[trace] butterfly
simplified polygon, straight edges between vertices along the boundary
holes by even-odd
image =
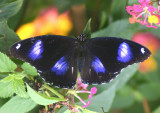
[[[54,86],[58,86],[60,88],[73,88],[76,83],[78,72],[80,72],[81,78],[83,83],[91,85],[91,84],[95,84],[108,83],[112,79],[116,77],[121,71],[121,70],[129,65],[140,62],[142,62],[148,58],[152,53],[145,47],[135,42],[128,40],[120,38],[112,37],[100,37],[88,39],[83,34],[76,38],[72,38],[64,36],[54,35],[49,35],[39,36],[23,40],[18,42],[14,44],[10,47],[10,52],[12,56],[16,58],[27,62],[36,68],[39,74],[46,82],[50,83]]]

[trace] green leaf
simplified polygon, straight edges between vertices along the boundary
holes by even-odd
[[[19,38],[15,32],[8,27],[7,22],[8,21],[0,21],[0,35],[1,35],[4,37],[0,37],[0,51],[6,53],[10,52],[9,51],[10,46],[15,42],[19,41]]]
[[[81,110],[84,112],[82,113],[99,113],[97,112],[96,112],[86,109]]]
[[[0,52],[0,72],[12,72],[17,68],[16,64],[9,59],[9,57],[8,57],[4,54]]]
[[[91,102],[91,103],[87,108],[87,109],[98,112],[102,112],[102,107],[103,107],[105,112],[108,112],[112,104],[113,99],[114,99],[116,88],[117,83],[114,83],[113,85],[106,90],[104,89],[107,87],[103,86],[100,87],[105,90],[101,93],[92,97]]]
[[[7,101],[11,98],[0,98],[0,109]]]
[[[137,4],[138,6],[139,2],[138,1],[132,0],[128,0],[128,6],[133,6],[133,4]]]
[[[33,109],[36,105],[36,103],[30,98],[23,98],[16,96],[11,99],[0,108],[0,113],[14,113],[12,112],[17,113],[25,113]]]
[[[95,112],[87,109],[81,109],[82,110],[82,112],[79,110],[78,113],[98,113],[98,112]],[[71,111],[67,109],[66,111],[63,112],[63,113],[71,113]],[[60,112],[59,113],[60,113]],[[62,112],[61,113],[62,113]]]
[[[104,27],[106,20],[107,22],[107,16],[109,16],[105,13],[107,12],[102,12],[101,16],[100,21],[99,29],[103,28],[103,25]]]
[[[132,94],[128,95],[122,95],[118,93],[115,97],[114,101],[113,102],[112,109],[120,109],[129,107],[134,104],[134,100],[135,100],[133,95]]]
[[[105,112],[108,112],[109,111],[113,101],[115,94],[116,91],[118,90],[131,78],[138,68],[138,65],[136,64],[132,64],[134,65],[131,65],[124,69],[122,71],[116,78],[107,84],[97,85],[95,85],[95,88],[96,86],[98,90],[97,95],[93,96],[94,97],[90,100],[92,101],[90,105],[87,108],[87,109],[99,112],[103,112],[102,111],[101,107],[103,107]],[[92,87],[93,87],[93,86],[89,86]]]
[[[0,21],[6,19],[7,19],[14,15],[18,12],[22,5],[23,1],[24,0],[0,0]]]
[[[160,113],[160,105],[159,107],[155,109],[152,113]]]
[[[3,83],[5,82],[0,82],[0,97],[5,98],[7,98],[12,96],[14,92],[11,85],[11,82]]]
[[[143,96],[149,100],[153,100],[152,101],[156,100],[160,98],[160,89],[159,91],[160,87],[160,84],[158,83],[149,83],[147,84],[143,84],[138,87],[139,91],[143,94]]]
[[[9,82],[13,80],[14,78],[14,76],[10,75],[7,76],[0,81],[3,82]]]
[[[49,97],[45,95],[38,93],[31,88],[28,84],[26,84],[27,86],[27,91],[29,95],[37,104],[42,105],[47,105],[61,101],[65,101],[67,100],[59,98],[53,97]]]
[[[22,66],[21,66],[24,71],[28,74],[33,76],[37,76],[38,75],[37,71],[34,67],[27,63],[23,63]]]
[[[116,79],[113,80],[113,82],[114,84],[114,81],[118,81],[118,83],[116,87],[117,91],[118,90],[122,87],[123,87],[123,84],[124,86],[127,82],[134,74],[138,69],[139,64],[135,63],[135,64],[130,65],[126,68],[122,69],[122,70],[120,74],[120,75],[117,76]],[[112,86],[112,83],[111,84]]]
[[[24,83],[22,79],[17,80],[19,79],[14,79],[14,81],[13,79],[11,83],[13,91],[19,96],[22,97],[28,97],[27,92],[26,94]]]
[[[25,76],[21,73],[17,73],[15,74],[10,74],[1,80],[1,82],[9,82],[13,80],[17,79],[20,80],[18,79],[23,79],[24,77]]]
[[[83,34],[87,35],[88,38],[88,34],[90,38],[91,32],[91,18],[90,18],[87,23],[83,31]]]
[[[97,37],[105,36],[106,38],[106,36],[109,37],[119,37],[129,39],[131,39],[132,36],[137,29],[137,26],[135,24],[133,25],[130,24],[128,19],[121,19],[123,20],[119,20],[112,23],[107,27],[94,33],[93,32],[91,36],[92,38]]]
[[[24,77],[23,73],[17,73],[15,74],[9,74],[9,75],[14,77],[14,79],[20,80],[24,78]]]
[[[113,17],[114,21],[115,19],[119,19],[123,17],[124,19],[124,17],[128,17],[127,12],[125,9],[127,8],[125,8],[126,6],[126,2],[129,0],[122,0],[124,1],[118,0],[114,0],[111,5],[111,13]]]

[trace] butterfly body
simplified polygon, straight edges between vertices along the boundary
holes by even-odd
[[[121,70],[131,64],[141,62],[148,58],[151,54],[149,50],[145,47],[141,45],[131,41],[125,39],[110,37],[102,37],[90,39],[86,39],[85,35],[81,35],[76,39],[70,38],[65,36],[51,35],[47,35],[43,36],[39,36],[20,41],[16,43],[11,46],[10,51],[11,55],[19,59],[27,62],[34,66],[37,70],[41,77],[45,79],[48,83],[53,83],[53,86],[57,86],[61,88],[72,88],[76,83],[78,73],[80,70],[81,77],[83,83],[92,84],[99,84],[108,82],[119,74]]]

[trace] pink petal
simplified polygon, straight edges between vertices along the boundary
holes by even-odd
[[[97,88],[96,87],[92,87],[91,90],[91,95],[93,95],[97,92]]]
[[[156,8],[152,6],[148,6],[148,9],[146,9],[150,12],[153,12],[157,10]]]
[[[143,7],[140,5],[138,5],[134,4],[133,7],[133,11],[136,12],[142,12],[143,11]]]
[[[91,93],[88,97],[88,99],[91,99],[92,97]]]
[[[135,14],[134,13],[130,11],[134,9],[133,8],[132,6],[127,6],[126,9],[127,12],[131,15]]]
[[[151,25],[146,25],[146,27],[151,27],[157,29],[159,27]]]
[[[145,0],[146,3],[149,3],[151,1],[149,0]]]
[[[91,102],[91,100],[89,100],[87,104],[82,106],[83,108],[88,107]]]
[[[81,77],[78,77],[78,79],[77,83],[79,84],[83,83],[81,81]]]
[[[82,88],[86,90],[88,86],[87,84],[82,83],[81,78],[82,77],[78,77],[77,84],[77,89]]]
[[[87,84],[81,84],[81,88],[82,86],[84,90],[85,89],[86,90],[88,86]]]
[[[77,113],[78,113],[78,111],[75,107],[74,109],[74,112]]]
[[[139,3],[143,3],[145,1],[143,0],[138,0]]]

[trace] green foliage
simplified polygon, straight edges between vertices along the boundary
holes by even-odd
[[[1,34],[0,41],[0,51],[3,52],[8,53],[9,49],[10,46],[15,42],[19,40],[19,39],[15,32],[8,27],[7,22],[6,20],[2,20],[4,21],[0,21],[0,36]]]
[[[61,101],[66,101],[64,98],[60,99],[62,98],[51,97],[38,93],[35,91],[27,84],[27,92],[32,99],[33,100],[38,104],[43,105],[47,105]]]
[[[107,27],[92,34],[93,39],[95,37],[106,36],[110,37],[108,36],[116,37],[120,37],[127,38],[127,39],[131,38],[134,32],[135,32],[131,25],[129,23],[128,19],[121,19],[123,20],[119,20],[112,23]],[[137,26],[134,26],[134,28],[135,27]]]
[[[152,112],[154,113],[160,113],[160,107],[159,107]]]
[[[0,52],[0,72],[12,72],[17,68],[16,64],[11,61],[6,55]]]
[[[86,25],[86,26],[83,31],[83,34],[87,35],[88,38],[88,34],[90,38],[91,32],[91,19],[89,19]]]
[[[3,19],[7,19],[14,15],[18,12],[22,5],[23,1],[24,0],[1,0],[0,3],[0,21],[5,20]]]
[[[38,74],[35,68],[29,64],[27,63],[23,63],[22,66],[21,66],[24,71],[28,74],[33,76],[37,76]]]
[[[23,98],[16,96],[12,98],[7,102],[0,108],[0,113],[12,113],[10,112],[19,113],[25,113],[33,109],[37,104],[30,98]]]
[[[12,88],[12,86],[10,82],[8,83],[4,82],[0,82],[0,89],[1,89],[0,93],[0,97],[3,98],[7,98],[12,96],[14,92]]]
[[[28,97],[27,93],[25,92],[25,88],[24,83],[22,79],[24,78],[24,76],[20,74],[8,74],[10,75],[6,77],[0,81],[0,84],[2,81],[2,88],[5,83],[8,87],[8,90],[6,90],[10,93],[9,97],[10,96],[14,93],[13,92],[20,96],[21,97]],[[7,92],[3,92],[5,95],[5,93],[8,94]]]
[[[146,84],[141,84],[138,88],[139,90],[144,96],[146,98],[149,100],[153,101],[159,99],[160,97],[160,90],[159,89],[160,83],[144,83]]]

